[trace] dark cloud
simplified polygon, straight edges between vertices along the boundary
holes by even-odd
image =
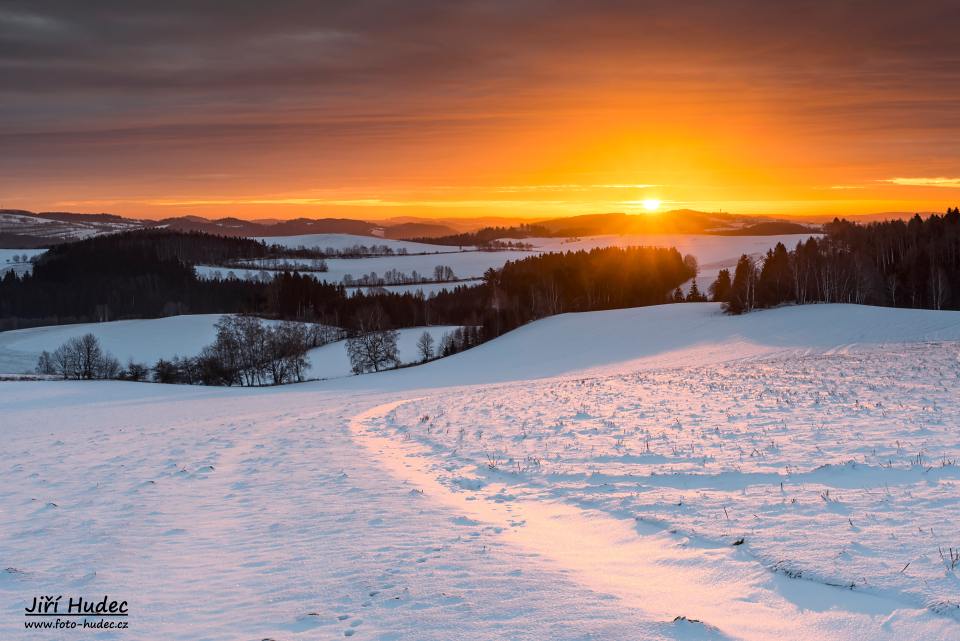
[[[752,70],[777,76],[785,83],[895,82],[900,87],[926,87],[957,77],[960,51],[955,45],[960,9],[957,2],[675,2],[455,2],[428,0],[420,2],[102,2],[0,2],[0,61],[4,94],[24,93],[45,101],[62,92],[89,93],[94,100],[105,92],[181,92],[211,96],[276,91],[315,98],[382,83],[383,93],[430,91],[432,85],[519,84],[554,78],[566,68],[575,76],[634,76],[656,67],[675,72],[682,69]]]

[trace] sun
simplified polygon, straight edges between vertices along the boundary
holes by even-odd
[[[651,212],[658,210],[661,204],[661,200],[652,198],[650,199],[644,199],[642,202],[643,207],[648,211]]]

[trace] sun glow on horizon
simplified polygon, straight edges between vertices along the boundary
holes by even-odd
[[[661,205],[661,199],[650,198],[642,200],[642,205],[646,211],[651,212],[657,211]]]

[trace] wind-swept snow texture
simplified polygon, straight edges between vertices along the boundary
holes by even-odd
[[[5,640],[128,639],[198,641],[325,639],[495,640],[580,639],[677,639],[675,623],[650,619],[603,594],[592,592],[566,577],[562,568],[543,564],[524,549],[506,544],[497,527],[471,522],[380,468],[349,435],[348,420],[371,400],[321,392],[316,385],[267,390],[211,389],[126,383],[43,383],[0,383],[4,452],[0,467],[0,637]],[[130,602],[130,631],[92,635],[73,630],[39,632],[23,628],[23,609],[40,595],[105,595]]]
[[[539,321],[467,352],[409,369],[276,388],[231,389],[107,382],[0,382],[0,408],[5,454],[0,464],[0,576],[0,639],[38,638],[22,629],[22,610],[36,594],[109,594],[131,601],[131,633],[103,638],[224,639],[738,639],[761,640],[958,639],[958,579],[939,555],[958,548],[960,313],[839,306],[788,307],[737,317],[721,316],[715,304],[689,304],[561,316]]]

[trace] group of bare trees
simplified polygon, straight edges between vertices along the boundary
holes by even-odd
[[[40,355],[36,369],[37,373],[44,375],[59,376],[65,379],[85,380],[118,378],[122,370],[118,360],[109,353],[103,350],[97,338],[91,333],[70,339],[51,352],[45,350]]]
[[[292,259],[284,257],[271,257],[267,258],[224,260],[212,265],[229,269],[242,269],[246,268],[264,270],[271,272],[285,271],[314,272],[328,272],[328,266],[325,260],[321,258],[296,258]]]
[[[307,248],[301,245],[300,249],[307,251],[312,251],[319,252],[323,257],[330,258],[358,258],[399,255],[404,256],[409,254],[407,248],[403,247],[395,249],[388,245],[371,245],[355,244],[355,245],[337,248],[330,246],[322,249],[318,247],[314,248]],[[435,253],[439,253],[439,248]]]
[[[265,322],[255,316],[223,316],[216,326],[217,332],[216,340],[184,367],[182,363],[177,372],[169,368],[155,367],[155,377],[163,382],[203,383],[213,385],[232,385],[251,386],[276,385],[304,380],[309,363],[306,353],[310,348],[331,340],[334,336],[319,336],[317,328],[294,322]],[[178,375],[182,380],[163,380]]]
[[[337,327],[282,321],[266,321],[250,316],[225,316],[216,324],[217,338],[196,357],[161,358],[152,367],[131,361],[124,367],[111,355],[103,350],[97,338],[91,333],[71,339],[52,352],[45,351],[40,355],[36,369],[39,374],[60,376],[65,379],[115,379],[164,383],[255,386],[274,385],[303,381],[309,367],[308,350],[343,338],[344,332]]]
[[[432,278],[415,270],[408,274],[396,269],[386,270],[382,276],[374,272],[355,277],[351,274],[345,274],[342,279],[343,285],[347,287],[379,287],[390,285],[423,284],[437,282],[452,282],[458,280],[451,267],[444,265],[437,265],[434,269]]]
[[[6,260],[7,263],[18,264],[32,262],[30,263],[34,263],[38,261],[41,255],[34,255],[32,256],[26,253],[23,254],[15,254]]]
[[[399,331],[391,328],[382,308],[375,306],[358,312],[356,320],[356,331],[346,340],[346,347],[351,364],[353,373],[376,372],[400,365],[398,346]]]

